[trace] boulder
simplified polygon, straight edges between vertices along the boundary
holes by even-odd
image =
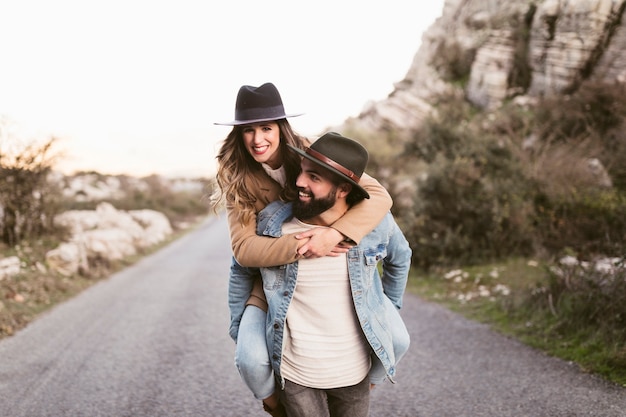
[[[89,262],[96,260],[119,260],[137,253],[138,249],[144,249],[164,241],[173,231],[169,221],[165,215],[153,210],[142,210],[124,211],[118,210],[109,203],[100,203],[95,210],[73,210],[65,212],[55,217],[55,224],[66,227],[71,233],[71,239],[45,254],[49,267],[61,274],[69,276],[82,271],[86,272],[89,268]]]
[[[11,277],[16,275],[20,272],[21,268],[21,262],[18,256],[11,256],[9,257],[0,259],[0,280]]]
[[[51,269],[65,276],[70,276],[79,272],[88,270],[88,266],[86,253],[84,245],[74,242],[67,242],[61,244],[56,248],[46,253],[46,262]]]

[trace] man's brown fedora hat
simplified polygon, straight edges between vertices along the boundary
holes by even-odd
[[[359,143],[351,139],[347,138],[336,132],[328,132],[315,141],[311,146],[303,150],[289,145],[289,148],[306,158],[318,164],[334,173],[349,182],[360,191],[365,198],[370,198],[368,192],[358,184],[363,173],[367,165],[369,157],[367,150]]]

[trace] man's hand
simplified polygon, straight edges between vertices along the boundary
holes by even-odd
[[[350,246],[344,243],[344,237],[338,230],[328,227],[318,227],[296,235],[296,239],[310,239],[303,246],[298,249],[298,254],[306,258],[328,256],[338,256],[348,251]]]

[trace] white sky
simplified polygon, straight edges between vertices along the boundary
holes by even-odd
[[[379,3],[354,0],[291,1],[287,0],[169,0],[0,0],[0,116],[16,122],[32,135],[60,137],[57,148],[66,154],[57,167],[67,172],[79,169],[114,174],[213,175],[215,168],[215,150],[231,128],[212,124],[233,120],[236,94],[240,86],[273,82],[280,90],[287,113],[306,113],[290,120],[297,132],[315,137],[327,127],[359,114],[368,101],[385,99],[393,90],[393,84],[403,79],[420,44],[422,34],[441,14],[444,0],[387,0]]]

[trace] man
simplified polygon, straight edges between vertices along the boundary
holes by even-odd
[[[409,335],[397,311],[401,306],[410,266],[411,248],[389,212],[381,223],[346,254],[312,259],[303,259],[281,267],[261,268],[265,292],[269,305],[267,321],[267,342],[273,370],[282,388],[281,399],[289,417],[322,416],[368,416],[370,384],[381,383],[386,377],[393,382],[397,362],[409,347]],[[358,184],[368,160],[368,153],[359,143],[331,131],[324,135],[305,150],[290,148],[302,155],[301,172],[296,181],[299,192],[298,200],[292,203],[273,202],[258,214],[257,234],[275,237],[320,226],[329,226],[346,212],[351,205],[370,195]],[[377,266],[381,260],[383,269],[380,277]]]

